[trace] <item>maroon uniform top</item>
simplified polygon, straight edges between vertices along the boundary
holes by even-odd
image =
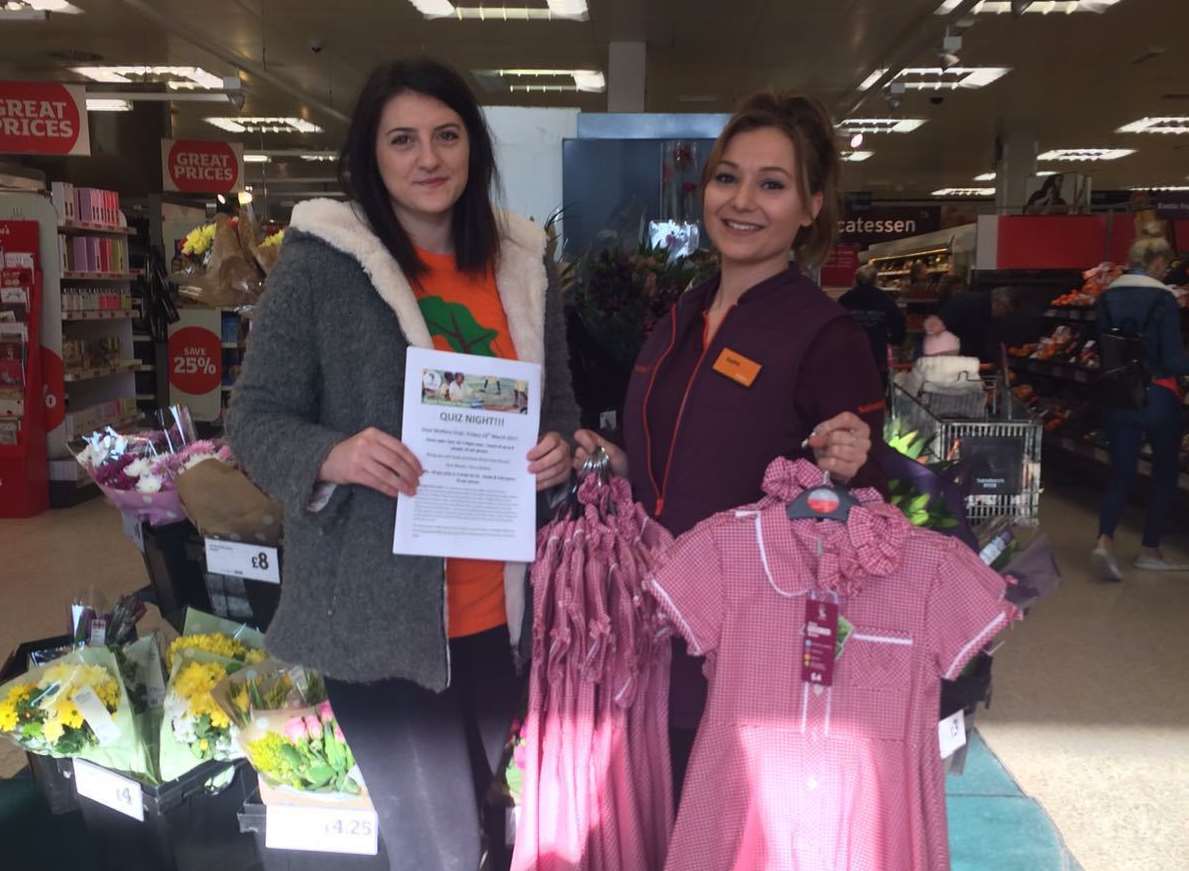
[[[800,447],[815,426],[847,410],[856,413],[871,426],[873,442],[883,437],[884,404],[881,378],[870,353],[868,338],[855,321],[795,266],[749,289],[726,315],[708,347],[705,343],[705,313],[718,287],[718,277],[687,292],[653,330],[639,354],[627,392],[622,431],[634,495],[655,519],[678,536],[712,515],[760,500],[765,471],[776,457],[812,459],[812,452]],[[695,727],[704,701],[704,686],[695,662],[675,660],[671,714],[674,724]],[[886,490],[886,480],[876,465],[870,461],[850,484]],[[737,365],[717,365],[725,350]]]

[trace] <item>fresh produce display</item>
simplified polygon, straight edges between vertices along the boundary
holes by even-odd
[[[1124,271],[1122,267],[1112,263],[1104,262],[1083,273],[1084,283],[1082,287],[1062,295],[1053,300],[1051,304],[1054,307],[1082,307],[1093,306],[1099,297],[1113,281],[1122,275]]]
[[[1088,369],[1098,369],[1100,364],[1092,329],[1086,326],[1061,325],[1035,343],[1029,343],[1009,348],[1008,355],[1015,359],[1027,359],[1078,366]]]

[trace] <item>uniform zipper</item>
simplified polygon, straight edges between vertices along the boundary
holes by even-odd
[[[676,344],[677,326],[677,312],[675,307],[671,314],[672,328],[671,340],[669,345],[653,366],[652,373],[643,401],[642,417],[644,429],[646,462],[650,483],[653,487],[656,505],[654,514],[659,518],[663,505],[660,489],[656,479],[653,460],[652,437],[648,413],[648,409],[652,393],[660,368],[671,354]]]
[[[671,474],[674,453],[685,411],[692,388],[713,345],[713,340],[708,341],[708,322],[703,311],[704,326],[703,337],[703,348],[687,383],[677,415],[665,468],[664,480],[658,489],[650,463],[650,474],[657,497],[655,515],[659,518],[663,512],[668,484]],[[735,308],[733,305],[725,315],[714,337],[721,335],[722,330]],[[674,342],[675,340],[676,324],[674,318]],[[649,457],[651,461],[651,445],[649,445]],[[647,420],[647,406],[645,410]]]

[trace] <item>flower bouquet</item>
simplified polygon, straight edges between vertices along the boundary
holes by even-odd
[[[132,708],[114,653],[104,648],[81,648],[45,665],[37,666],[0,687],[0,733],[28,752],[56,757],[80,757],[108,768],[144,775],[149,771],[148,756],[135,725]]]
[[[248,627],[191,609],[187,612],[183,634],[171,643],[166,653],[166,666],[169,676],[160,731],[159,767],[162,779],[168,781],[181,776],[204,761],[237,759],[243,756],[236,743],[231,719],[215,702],[211,691],[230,674],[266,658],[261,633]]]
[[[271,660],[230,675],[214,692],[216,700],[235,725],[238,743],[256,771],[270,786],[326,796],[361,796],[365,790],[362,777],[328,701],[324,682],[317,673]]]
[[[280,233],[265,234],[259,226],[251,207],[247,206],[235,217],[220,213],[212,223],[197,227],[188,234],[182,246],[183,267],[171,276],[183,297],[214,307],[254,306],[264,291],[264,279],[279,257]]]

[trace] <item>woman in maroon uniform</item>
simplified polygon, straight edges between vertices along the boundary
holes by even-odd
[[[579,462],[599,444],[610,453],[615,471],[631,480],[635,496],[660,523],[678,536],[712,515],[762,498],[763,473],[775,457],[810,456],[838,482],[856,486],[883,486],[882,476],[868,459],[873,441],[882,431],[884,407],[881,380],[862,329],[808,275],[831,247],[837,228],[839,160],[833,124],[819,103],[802,97],[759,94],[746,101],[725,127],[705,167],[703,223],[722,260],[719,275],[686,293],[650,335],[638,357],[626,396],[622,449],[588,430],[577,433]],[[706,685],[698,662],[679,646],[674,659],[670,714],[675,779],[679,788],[705,700]]]

